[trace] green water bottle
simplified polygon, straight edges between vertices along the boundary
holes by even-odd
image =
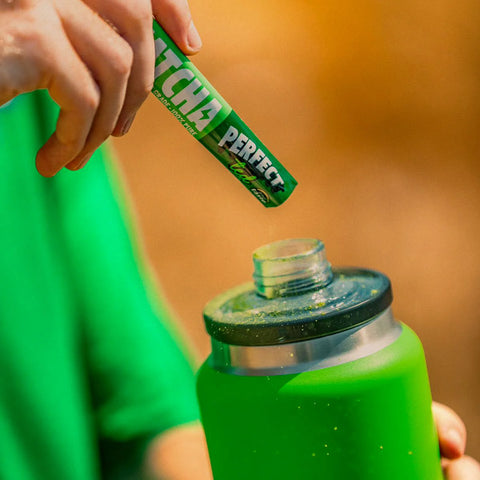
[[[423,349],[414,332],[393,318],[390,307],[392,297],[389,279],[377,271],[353,268],[332,268],[326,259],[323,244],[314,239],[297,239],[278,242],[260,248],[254,254],[254,282],[237,287],[217,297],[206,306],[204,314],[207,329],[212,339],[212,353],[199,370],[197,390],[215,480],[442,480],[438,442],[431,410],[431,397]]]

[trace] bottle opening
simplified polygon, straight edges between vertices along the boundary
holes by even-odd
[[[324,246],[321,241],[314,239],[288,239],[261,246],[253,252],[254,261],[257,259],[263,261],[274,260],[272,261],[288,258],[303,256],[308,256],[318,251],[319,249],[324,250]]]
[[[321,241],[314,239],[289,239],[262,246],[253,252],[254,271],[253,276],[258,295],[269,298],[301,294],[309,290],[323,287],[329,284],[332,279],[331,267],[326,258],[324,245]]]

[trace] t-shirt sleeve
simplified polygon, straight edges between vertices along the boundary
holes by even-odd
[[[99,435],[105,470],[134,468],[146,445],[152,437],[169,428],[197,420],[198,416],[193,373],[186,346],[172,320],[168,308],[157,296],[146,265],[132,231],[131,221],[125,207],[126,203],[106,150],[100,149],[81,172],[61,172],[56,191],[65,238],[66,257],[71,261],[72,285],[77,292],[79,327],[83,342],[82,354],[87,368],[96,428]]]

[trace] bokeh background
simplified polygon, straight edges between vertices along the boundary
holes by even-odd
[[[266,209],[225,169],[196,142],[153,96],[140,112],[130,134],[115,143],[132,196],[147,250],[166,295],[190,336],[201,360],[209,353],[209,340],[204,330],[201,313],[204,304],[218,293],[251,278],[251,251],[263,244],[289,237],[315,237],[324,240],[331,264],[363,266],[378,269],[390,275],[394,290],[394,313],[416,330],[425,347],[434,397],[458,411],[469,426],[469,453],[480,459],[480,294],[480,26],[478,0],[392,2],[373,0],[273,0],[228,2],[217,0],[191,0],[191,7],[205,46],[194,62],[300,183],[290,200],[278,209]]]

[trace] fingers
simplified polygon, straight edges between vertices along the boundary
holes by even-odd
[[[442,456],[451,459],[458,458],[462,456],[465,450],[466,440],[466,429],[464,424],[458,415],[453,410],[446,406],[433,401],[432,408],[439,438],[440,448]]]
[[[133,63],[123,106],[112,134],[118,136],[127,133],[140,106],[145,100],[152,88],[154,76],[154,46],[152,32],[152,13],[155,13],[161,20],[168,32],[184,52],[190,54],[195,53],[201,48],[201,41],[191,19],[191,14],[186,0],[132,0],[128,2],[120,0],[86,0],[87,4],[103,18],[113,25],[117,33],[127,41],[133,52]],[[152,2],[156,11],[152,12]]]
[[[190,55],[197,53],[202,48],[202,42],[197,30],[192,20],[191,14],[187,0],[153,0],[152,3],[154,16],[160,24],[184,53]]]
[[[132,123],[136,113],[151,91],[153,84],[155,56],[152,29],[152,10],[150,0],[131,0],[127,2],[120,0],[87,0],[88,5],[112,25],[116,31],[129,45],[133,53],[133,62],[123,105],[113,132],[116,137],[127,133]]]
[[[8,99],[22,92],[46,88],[61,108],[55,132],[37,154],[37,168],[43,176],[52,176],[70,160],[74,158],[81,150],[91,129],[100,99],[98,88],[89,71],[71,44],[66,35],[56,9],[51,2],[31,1],[12,2],[10,11],[0,16],[0,30],[2,34],[2,45],[0,45],[0,62],[2,66],[0,78],[0,98]]]
[[[126,93],[131,73],[133,58],[133,53],[128,43],[121,37],[97,15],[84,4],[79,2],[73,14],[60,8],[64,26],[70,41],[85,64],[91,72],[98,85],[100,93],[100,102],[90,131],[83,147],[73,161],[68,163],[67,167],[74,170],[83,166],[93,153],[112,133],[118,121],[120,113],[125,104]]]
[[[470,457],[465,456],[461,458],[453,461],[449,461],[447,466],[444,469],[444,473],[446,480],[480,480],[480,467],[479,463]]]
[[[131,0],[127,2],[120,0],[55,0],[56,8],[63,23],[63,27],[77,57],[84,63],[84,71],[90,72],[89,87],[83,94],[77,90],[78,82],[71,73],[72,80],[68,80],[63,72],[51,81],[50,89],[61,107],[56,132],[38,153],[37,168],[44,176],[52,176],[63,167],[75,170],[82,167],[94,152],[109,135],[124,135],[130,127],[137,111],[151,90],[154,76],[154,47],[152,31],[152,13],[156,14],[168,32],[185,53],[195,53],[201,46],[201,41],[191,19],[190,11],[186,0]],[[83,99],[85,103],[79,106],[78,101]]]
[[[55,132],[37,154],[37,168],[43,176],[52,176],[66,165],[71,169],[80,168],[109,135],[126,133],[138,109],[152,88],[154,65],[154,49],[152,29],[152,2],[159,20],[185,53],[196,53],[202,44],[191,19],[191,14],[186,0],[74,0],[23,0],[15,3],[0,19],[3,43],[0,47],[0,59],[4,68],[0,70],[0,102],[4,102],[24,91],[46,88],[61,108]],[[5,39],[11,40],[12,45],[5,45]]]
[[[112,133],[123,105],[132,62],[133,53],[127,43],[118,35],[96,14],[81,1],[74,2],[59,0],[55,4],[57,13],[63,24],[58,31],[64,32],[61,47],[50,38],[50,48],[54,45],[56,57],[52,63],[52,75],[48,87],[52,96],[61,108],[56,131],[37,155],[37,168],[43,176],[52,176],[67,164],[71,170],[81,167],[108,136]]]
[[[44,146],[37,153],[36,165],[40,174],[47,177],[51,177],[76,156],[82,149],[89,133],[100,101],[100,93],[89,71],[78,56],[65,36],[58,35],[54,38],[55,49],[50,52],[52,56],[51,73],[46,79],[44,87],[48,89],[52,97],[61,108],[57,123],[56,130]]]

